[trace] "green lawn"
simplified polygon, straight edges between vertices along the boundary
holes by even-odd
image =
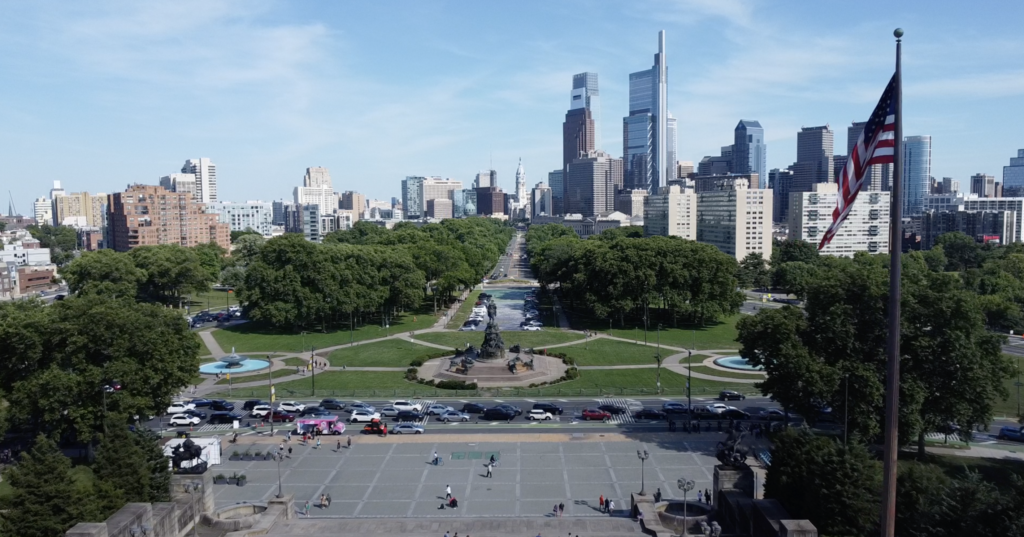
[[[371,343],[335,350],[330,354],[329,359],[331,366],[366,367],[409,367],[411,360],[442,351],[434,348],[409,342],[401,339],[392,339],[383,341]]]
[[[291,357],[293,358],[287,358],[283,360],[283,363],[288,366],[293,368],[298,366],[299,367],[304,367],[308,364],[308,360],[303,358]]]
[[[752,374],[748,374],[740,372],[728,371],[723,371],[706,366],[700,365],[694,365],[689,367],[694,373],[698,373],[720,377],[753,380],[763,380],[766,375]]]
[[[267,382],[271,379],[271,374],[274,379],[296,374],[293,368],[276,370],[270,373],[263,373],[247,375],[233,375],[230,381],[231,384],[236,384],[254,382],[258,381]],[[223,378],[215,383],[218,385],[223,385],[227,386],[230,382],[227,378]]]
[[[437,390],[433,388],[406,381],[403,372],[350,371],[329,371],[316,374],[316,396],[364,397],[379,396],[409,396],[433,394]],[[312,378],[307,378],[274,384],[278,398],[312,396]],[[240,397],[269,397],[269,387],[260,387],[234,391],[234,395]]]
[[[527,348],[543,348],[544,346],[583,340],[583,335],[576,333],[566,332],[550,329],[532,332],[524,331],[506,331],[501,334],[507,348],[517,343]],[[474,331],[472,332],[430,332],[418,334],[413,338],[431,343],[448,346],[454,348],[464,348],[467,342],[478,347],[482,344],[484,335],[482,331]]]
[[[448,329],[457,329],[466,321],[471,313],[475,303],[477,301],[482,290],[475,290],[470,292],[466,299],[459,308],[456,313],[446,326]]]
[[[201,349],[200,350],[200,356],[206,356],[213,355],[209,349],[206,345],[202,338],[198,336],[198,331],[196,337],[200,344]]]
[[[580,395],[586,395],[598,392],[612,394],[655,394],[657,389],[657,369],[590,370],[580,371],[580,379],[544,389],[544,395],[572,395],[581,390]],[[723,389],[731,389],[745,393],[754,393],[754,389],[750,386],[732,384],[693,378],[691,394],[703,396],[717,393]],[[661,385],[664,395],[685,395],[687,377],[662,368],[661,373]]]
[[[597,339],[586,343],[552,349],[552,352],[564,353],[579,366],[646,365],[656,365],[657,348],[649,346],[604,339]],[[665,357],[676,352],[663,349],[662,356]]]
[[[1017,375],[1004,380],[1004,385],[1009,395],[1006,400],[997,402],[995,406],[995,414],[1011,417],[1018,416],[1018,388],[1015,384],[1017,381]],[[1016,355],[1003,354],[1010,359],[1013,366],[1018,367],[1024,372],[1024,357],[1014,356]],[[1024,375],[1023,373],[1020,380],[1024,383]],[[1022,386],[1022,392],[1024,392],[1024,386]],[[1020,407],[1024,410],[1024,404]],[[1020,400],[1024,403],[1024,398]]]
[[[389,331],[377,324],[357,327],[351,334],[346,330],[330,330],[325,333],[318,330],[303,334],[287,331],[278,331],[253,323],[245,323],[213,331],[214,336],[223,350],[235,347],[238,352],[300,352],[346,344],[352,341],[359,341],[385,337],[389,334],[419,330],[431,327],[436,320],[435,316],[428,314],[407,314],[391,321]]]
[[[215,311],[224,309],[229,306],[238,304],[234,293],[229,293],[225,291],[212,290],[205,292],[196,294],[191,296],[190,303],[190,312],[196,312],[209,309]]]
[[[737,349],[741,346],[735,340],[737,333],[735,324],[743,315],[736,315],[725,319],[719,323],[703,327],[689,326],[678,328],[671,328],[664,326],[660,333],[660,341],[663,344],[683,348],[701,350]],[[612,329],[612,335],[623,338],[644,341],[644,334],[643,325],[633,329]],[[652,322],[647,333],[647,343],[654,343],[658,341],[659,333],[656,328],[658,322]],[[599,324],[594,328],[607,334],[607,323],[603,327]]]

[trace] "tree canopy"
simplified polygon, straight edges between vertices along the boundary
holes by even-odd
[[[75,258],[75,254],[78,249],[78,236],[76,230],[69,226],[44,224],[40,225],[31,225],[26,228],[35,239],[39,240],[41,247],[50,249],[51,262],[61,267],[69,263]]]

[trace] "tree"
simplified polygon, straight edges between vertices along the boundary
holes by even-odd
[[[62,535],[76,523],[85,520],[99,521],[96,510],[97,498],[83,492],[81,487],[73,486],[74,481],[71,471],[71,461],[64,456],[53,441],[40,434],[31,450],[23,455],[18,465],[10,467],[5,474],[5,480],[9,482],[12,489],[8,507],[0,516],[4,535],[24,537],[57,537]]]
[[[40,241],[41,247],[50,249],[51,262],[61,267],[67,264],[73,259],[78,248],[78,238],[76,230],[68,226],[52,226],[48,224],[34,225],[26,227],[32,236]]]
[[[6,231],[7,223],[6,221],[0,221],[0,232],[2,232]]]
[[[230,240],[233,245],[242,237],[248,236],[252,236],[263,237],[260,233],[254,230],[250,227],[248,227],[243,231],[230,231]]]
[[[806,241],[798,240],[773,240],[771,263],[772,267],[776,267],[783,264],[793,262],[799,262],[811,264],[816,263],[819,258],[819,253],[816,245]]]
[[[257,234],[247,234],[234,241],[234,249],[232,253],[232,258],[234,258],[237,266],[246,267],[258,257],[260,249],[266,241],[263,237]]]
[[[945,270],[961,272],[971,268],[978,268],[978,263],[979,247],[976,241],[971,237],[961,232],[951,232],[940,235],[936,240],[936,245],[942,248],[942,250],[947,259],[947,264]]]
[[[145,278],[145,273],[137,268],[127,254],[106,249],[93,252],[86,252],[66,266],[61,273],[73,294],[96,294],[114,297],[135,297],[141,284]]]
[[[136,427],[130,436],[140,451],[145,465],[144,470],[148,478],[148,488],[146,499],[142,502],[163,502],[170,501],[171,474],[167,458],[164,454],[161,440],[157,433],[146,427]]]
[[[96,478],[107,483],[120,492],[126,502],[147,502],[149,497],[151,473],[145,457],[139,444],[131,437],[135,434],[127,429],[125,416],[117,414],[108,417],[105,426],[106,432],[102,435],[96,454],[96,458],[92,468]]]
[[[226,250],[214,242],[199,244],[192,248],[197,256],[199,264],[201,265],[208,275],[207,282],[216,282],[224,268],[226,268]]]
[[[129,254],[136,267],[144,271],[146,276],[140,288],[141,296],[148,300],[168,304],[180,304],[184,295],[193,292],[205,291],[219,273],[219,269],[214,275],[211,264],[204,265],[197,251],[174,244],[153,246],[144,246],[132,249]]]
[[[760,253],[756,252],[751,252],[740,261],[737,273],[737,280],[741,287],[746,288],[764,289],[770,285],[770,272],[768,263]]]
[[[932,506],[936,504],[945,489],[950,483],[950,479],[937,467],[926,464],[900,464],[898,468],[897,491],[896,503],[899,507],[896,512],[895,534],[900,537],[908,537],[922,535],[927,535],[926,517]]]

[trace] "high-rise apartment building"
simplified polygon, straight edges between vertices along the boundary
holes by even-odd
[[[273,237],[274,215],[274,204],[270,202],[256,201],[247,201],[243,203],[235,203],[227,201],[208,204],[207,210],[218,215],[218,221],[228,225],[230,231],[243,231],[250,230],[255,231],[266,237]]]
[[[669,144],[668,121],[670,117],[667,106],[667,60],[665,50],[665,31],[659,31],[659,50],[655,57],[652,69],[629,74],[629,115],[623,119],[623,155],[626,184],[629,188],[641,188],[653,193],[675,176],[675,162],[669,162]],[[675,155],[676,148],[672,146],[671,151]]]
[[[566,214],[580,214],[587,218],[601,213],[614,210],[616,192],[622,187],[623,175],[623,160],[616,159],[601,151],[592,151],[587,155],[570,163],[566,177],[566,189],[565,208]]]
[[[51,198],[41,197],[35,200],[33,206],[33,212],[35,220],[39,225],[48,224],[52,224],[53,220],[53,207]]]
[[[598,119],[600,98],[597,73],[584,72],[573,76],[573,86],[570,97],[570,107],[566,114],[563,124],[563,172],[567,169],[569,164],[579,158],[598,148],[597,140],[599,123]],[[557,196],[564,197],[564,192]]]
[[[889,244],[889,230],[890,192],[862,192],[851,208],[845,221],[830,243],[819,252],[826,255],[852,257],[855,252],[863,251],[871,253],[888,252]],[[790,239],[808,241],[816,246],[831,224],[833,211],[838,204],[838,185],[833,183],[814,184],[812,192],[794,192],[790,194],[788,227]]]
[[[996,182],[994,176],[978,173],[970,177],[970,193],[983,198],[992,198],[996,197]]]
[[[328,169],[323,167],[308,167],[303,178],[303,186],[295,188],[293,194],[295,204],[304,206],[314,204],[318,206],[318,215],[333,214],[338,207],[338,198],[334,191],[331,178]]]
[[[365,195],[352,191],[346,191],[341,194],[340,201],[340,209],[352,211],[353,219],[353,223],[357,222],[367,208],[366,199]]]
[[[70,226],[75,228],[90,227],[99,228],[105,226],[105,217],[107,198],[106,194],[101,193],[91,196],[87,191],[78,193],[68,193],[54,198],[52,202],[53,206],[53,224]]]
[[[643,216],[644,212],[645,200],[648,196],[648,191],[641,189],[623,189],[617,195],[615,205],[615,210],[629,216]],[[665,188],[663,187],[659,191]]]
[[[60,181],[53,181],[53,187],[50,191],[49,196],[51,200],[57,197],[65,195],[65,191],[62,187]]]
[[[1024,149],[1019,149],[1016,157],[1010,158],[1010,165],[1003,168],[1003,176],[1002,180],[1003,188],[1003,196],[1010,197],[1024,197]]]
[[[332,180],[328,169],[324,167],[308,167],[303,178],[303,187],[324,188],[328,188],[333,190]]]
[[[724,178],[719,181],[717,190],[697,194],[697,241],[713,245],[723,252],[741,260],[751,252],[760,253],[765,260],[770,259],[772,250],[772,217],[773,192],[768,189],[749,189],[749,179],[741,178]]]
[[[922,249],[931,249],[940,235],[951,232],[961,232],[973,238],[980,243],[1008,244],[1013,241],[1013,237],[1018,236],[1015,226],[1016,216],[1014,211],[990,211],[986,210],[970,211],[963,210],[947,211],[924,210],[922,215],[912,218],[920,232],[921,244]]]
[[[196,184],[195,201],[206,203],[216,202],[218,199],[216,165],[212,163],[209,158],[187,159],[181,170],[181,174],[194,174]]]
[[[540,216],[553,216],[553,189],[543,182],[538,182],[531,192],[531,221]]]
[[[424,177],[407,176],[402,182],[402,204],[405,219],[418,220],[423,218],[425,205],[423,197],[423,187]]]
[[[834,134],[828,125],[813,127],[803,127],[797,136],[797,161],[794,165],[793,170],[794,174],[792,186],[792,192],[811,192],[813,184],[832,182],[834,177],[833,145],[834,141]]]
[[[891,183],[891,164],[876,164],[869,167],[865,174],[864,185],[861,190],[872,191],[890,190],[889,186]],[[852,155],[854,146],[863,132],[867,122],[852,122],[851,126],[847,130],[847,156]],[[835,171],[834,175],[839,176],[846,159],[840,161],[835,159],[834,163]]]
[[[673,184],[659,189],[659,191],[646,197],[643,203],[644,236],[675,236],[690,240],[697,240],[697,195],[692,189],[682,188],[678,185]]]
[[[310,204],[306,205],[298,205],[301,222],[301,231],[307,241],[320,243],[325,233],[324,226],[323,217],[329,215],[324,215],[320,213],[320,207],[316,204]]]
[[[548,173],[548,183],[551,189],[552,201],[551,209],[552,211],[551,215],[554,216],[564,214],[564,198],[565,194],[564,179],[564,169],[552,171]]]
[[[903,150],[902,202],[903,216],[908,217],[921,214],[924,203],[924,197],[930,192],[931,164],[931,136],[930,135],[904,137]]]
[[[117,251],[126,251],[139,246],[167,244],[179,244],[186,247],[212,242],[226,249],[230,249],[230,232],[228,224],[218,222],[218,215],[206,212],[206,205],[193,200],[191,194],[171,192],[159,186],[141,185],[129,185],[125,192],[108,195],[107,212],[109,247]]]
[[[201,201],[199,191],[199,187],[194,173],[174,173],[167,176],[161,177],[159,182],[160,186],[171,192],[186,193],[192,194],[194,200]]]
[[[773,192],[773,221],[776,223],[784,223],[788,221],[789,197],[792,187],[792,183],[794,174],[791,169],[776,169],[770,169],[768,185]]]
[[[743,174],[754,173],[758,174],[760,183],[757,188],[764,189],[768,187],[768,179],[766,159],[766,144],[764,140],[764,130],[757,120],[740,120],[734,131],[734,140],[732,158],[732,173]]]

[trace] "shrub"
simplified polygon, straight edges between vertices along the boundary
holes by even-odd
[[[411,367],[406,370],[405,375],[405,379],[411,381],[419,381],[418,374],[418,369],[414,367]]]
[[[437,388],[449,390],[477,390],[477,383],[467,383],[466,381],[458,380],[444,380],[435,384]]]
[[[417,359],[413,359],[410,363],[410,364],[413,368],[417,368],[422,366],[425,360],[418,358]]]
[[[567,369],[564,378],[568,380],[574,380],[579,378],[579,372],[577,368],[573,367]]]

